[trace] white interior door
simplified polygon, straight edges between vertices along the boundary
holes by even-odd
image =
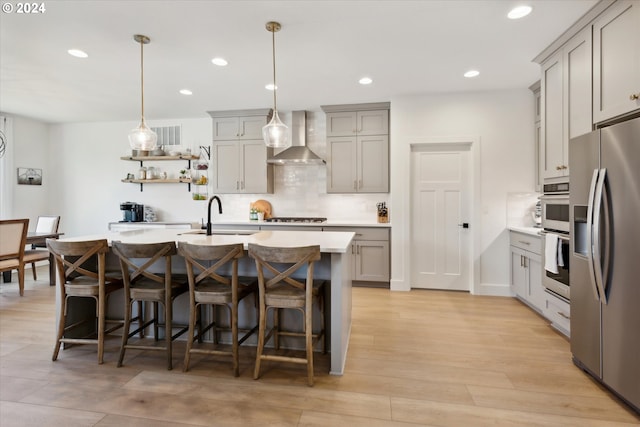
[[[447,145],[424,144],[412,146],[411,161],[412,198],[411,205],[411,288],[420,288],[471,291],[471,272],[470,261],[471,247],[470,228],[465,228],[464,224],[473,225],[469,223],[470,213],[470,186],[471,166],[470,146],[458,144],[452,147]]]

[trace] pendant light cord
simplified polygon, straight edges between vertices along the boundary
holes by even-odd
[[[140,40],[141,54],[141,120],[143,124],[144,122],[144,66],[143,57],[144,59],[143,52],[144,40]]]
[[[275,28],[271,30],[272,34],[272,51],[273,73],[273,91],[274,107],[274,111],[277,111],[276,94],[277,90],[276,79],[275,46]]]

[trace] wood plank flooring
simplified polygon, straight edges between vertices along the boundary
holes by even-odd
[[[107,341],[104,365],[97,365],[95,346],[76,346],[62,351],[57,362],[51,362],[55,323],[55,289],[48,286],[47,268],[39,268],[39,281],[27,280],[25,296],[20,299],[16,283],[0,284],[0,426],[120,426],[362,426],[640,426],[640,418],[572,364],[568,341],[548,326],[547,322],[515,299],[472,296],[465,293],[430,291],[392,292],[384,289],[362,288],[353,289],[353,323],[345,376],[328,376],[328,356],[316,355],[316,384],[311,388],[306,385],[305,366],[264,363],[260,381],[252,380],[254,347],[242,347],[239,379],[232,376],[230,359],[194,355],[189,373],[181,372],[185,345],[179,341],[174,348],[174,370],[167,371],[163,353],[127,351],[123,368],[116,368],[119,340],[116,336]]]

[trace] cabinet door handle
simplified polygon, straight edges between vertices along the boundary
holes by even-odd
[[[562,167],[563,166],[560,165],[556,166],[556,170],[560,171],[561,169],[562,171]]]
[[[630,100],[632,100],[632,101],[640,99],[640,93],[635,93],[630,95]]]
[[[360,245],[356,245],[356,254],[358,254],[359,256],[360,252]]]
[[[351,247],[351,253],[354,254],[354,244],[352,244]]]
[[[239,181],[236,181],[236,190],[239,190]]]
[[[529,245],[532,243],[525,241],[523,241],[519,240],[518,242],[522,244]]]
[[[354,190],[357,190],[358,189],[357,184],[357,180],[354,180],[354,187],[353,185]]]
[[[523,267],[523,257],[521,254],[520,259],[520,267]]]
[[[359,180],[358,190],[359,189],[361,189],[363,185],[362,184],[362,180]]]
[[[557,314],[564,318],[568,320],[570,320],[570,316],[569,316],[562,312],[558,311]]]
[[[528,268],[527,259],[526,257],[523,257],[523,265],[525,269]]]

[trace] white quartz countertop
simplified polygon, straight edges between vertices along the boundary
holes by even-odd
[[[65,237],[59,240],[72,241],[106,239],[111,243],[111,241],[121,241],[127,243],[156,243],[169,241],[184,242],[205,245],[218,245],[242,243],[247,250],[249,242],[265,246],[280,247],[290,247],[314,245],[319,245],[321,252],[330,253],[345,253],[350,250],[350,244],[356,233],[345,231],[318,232],[314,231],[263,230],[250,234],[234,234],[224,230],[216,231],[211,236],[207,236],[200,230],[164,229],[142,229],[120,231],[112,231],[91,235],[72,237]]]
[[[543,229],[530,226],[510,226],[507,228],[511,231],[519,232],[522,233],[536,236],[540,236],[540,233]]]

